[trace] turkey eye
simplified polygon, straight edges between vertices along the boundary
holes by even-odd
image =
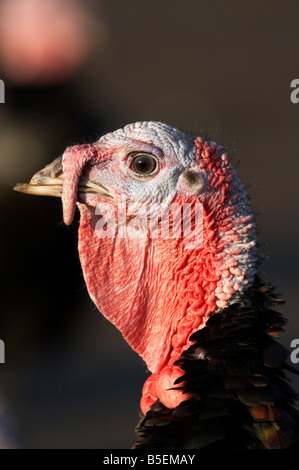
[[[156,168],[157,164],[156,159],[150,155],[146,154],[139,154],[134,157],[131,163],[131,167],[134,172],[141,175],[148,175],[152,173],[153,173]]]

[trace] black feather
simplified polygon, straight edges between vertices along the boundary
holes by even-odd
[[[212,316],[207,322],[205,327],[193,334],[190,339],[194,342],[176,363],[186,373],[175,383],[193,397],[172,410],[168,409],[158,400],[146,415],[142,416],[136,431],[138,437],[134,448],[191,449],[234,449],[257,448],[262,449],[299,448],[299,414],[295,407],[297,395],[288,384],[285,375],[285,370],[299,372],[286,363],[289,351],[273,339],[273,335],[281,333],[286,322],[282,315],[271,308],[282,302],[275,295],[272,287],[268,287],[257,278],[253,286],[242,303],[237,303]]]

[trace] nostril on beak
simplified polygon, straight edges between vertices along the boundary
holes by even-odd
[[[36,173],[31,179],[29,184],[36,185],[50,184],[50,179],[53,183],[53,179],[58,178],[62,178],[63,169],[62,168],[62,157],[57,157],[53,162],[49,164],[44,168]]]

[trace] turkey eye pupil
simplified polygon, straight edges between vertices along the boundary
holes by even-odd
[[[149,155],[138,155],[133,159],[132,164],[132,168],[135,172],[139,174],[146,175],[150,174],[155,170],[156,166],[156,159]]]

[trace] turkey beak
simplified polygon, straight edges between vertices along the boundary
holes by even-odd
[[[28,194],[34,195],[38,195],[60,197],[62,196],[62,185],[63,179],[62,174],[62,157],[59,157],[50,164],[41,170],[36,173],[30,180],[29,184],[23,183],[18,183],[13,189],[16,191]]]
[[[24,183],[18,183],[13,189],[16,191],[28,194],[57,197],[62,197],[63,170],[62,167],[62,157],[59,157],[38,172],[33,176],[28,184]],[[80,202],[84,202],[83,195],[88,194],[97,194],[107,199],[111,199],[113,197],[104,186],[92,180],[82,176],[79,181],[77,199]]]

